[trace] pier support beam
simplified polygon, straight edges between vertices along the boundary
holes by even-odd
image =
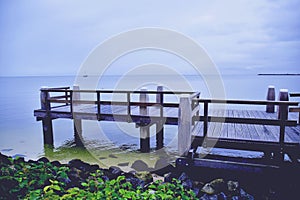
[[[44,145],[48,145],[52,147],[54,146],[53,132],[52,123],[52,119],[48,117],[43,119],[42,120],[43,131]]]
[[[47,87],[42,87],[41,90],[40,97],[41,105],[41,109],[46,111],[46,116],[42,119],[43,133],[44,145],[49,145],[47,146],[52,147],[54,146],[53,131],[52,124],[52,120],[50,114],[51,105],[50,107],[49,97],[50,99],[49,93],[46,88]]]
[[[146,123],[143,123],[142,119],[141,118],[140,131],[140,149],[142,153],[145,153],[150,152],[150,125]],[[141,93],[140,96],[140,101],[141,103],[145,103],[149,101],[149,97],[148,97],[147,93]],[[140,106],[140,115],[145,116],[149,115],[148,114],[148,110],[147,106]],[[147,89],[146,88],[142,88],[141,91],[147,91]]]
[[[164,144],[164,131],[163,112],[163,105],[162,105],[164,100],[163,95],[162,93],[157,93],[156,96],[156,102],[158,107],[160,111],[161,122],[156,123],[156,149],[158,150],[162,148],[163,148]],[[157,92],[162,92],[163,90],[163,86],[157,86]]]
[[[157,123],[156,124],[156,149],[158,150],[164,147],[164,124],[160,122],[159,122]]]
[[[179,155],[183,155],[186,156],[191,146],[191,131],[192,121],[192,117],[191,100],[190,95],[182,95],[180,98],[179,110],[178,127],[178,149]]]
[[[82,147],[84,146],[83,142],[82,131],[82,120],[77,118],[76,113],[77,108],[75,108],[79,106],[79,104],[73,101],[80,100],[80,93],[75,91],[80,89],[78,85],[74,85],[73,88],[72,101],[71,103],[73,107],[73,115],[74,133],[74,138],[76,146]]]

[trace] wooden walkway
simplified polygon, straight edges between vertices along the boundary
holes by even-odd
[[[300,156],[300,150],[299,146],[300,138],[300,127],[297,123],[298,113],[292,112],[288,112],[290,106],[298,106],[298,102],[284,101],[262,101],[240,100],[223,100],[199,99],[200,92],[174,92],[158,90],[160,91],[135,91],[89,90],[69,89],[69,87],[61,88],[47,88],[41,89],[41,108],[34,110],[34,116],[43,122],[44,144],[53,145],[53,137],[52,120],[62,118],[73,119],[75,126],[75,136],[81,134],[81,120],[115,121],[131,123],[135,123],[140,129],[140,143],[142,152],[148,152],[150,149],[149,127],[156,124],[157,135],[156,136],[158,150],[163,147],[164,134],[163,125],[178,125],[178,146],[180,155],[188,155],[191,148],[195,153],[198,146],[244,150],[261,151],[268,154],[277,155],[283,162],[285,154],[288,154],[297,160]],[[280,109],[280,116],[276,113],[268,113],[264,111],[253,110],[221,109],[215,110],[210,108],[211,104],[241,105],[276,106]],[[108,95],[124,95],[116,100],[104,98]],[[92,97],[86,99],[79,97],[83,94],[92,94]],[[177,100],[168,101],[168,96],[175,96]]]
[[[279,137],[280,127],[276,126],[232,123],[226,123],[222,124],[215,122],[210,122],[208,125],[208,136],[214,138],[238,139],[243,140],[266,141],[270,141],[274,142],[279,141]],[[278,117],[277,113],[268,113],[264,111],[256,110],[227,110],[223,113],[215,110],[208,113],[210,116],[227,117],[251,118],[260,119],[258,118],[267,119],[272,119],[276,120]],[[128,122],[127,113],[127,106],[119,106],[103,105],[101,108],[102,120],[109,121],[116,121],[113,117],[115,115],[118,121]],[[74,111],[76,114],[77,118],[89,120],[97,120],[97,106],[89,105],[81,105],[76,107]],[[296,126],[286,127],[285,134],[286,135],[285,140],[286,143],[300,143],[300,125]],[[164,108],[163,117],[168,118],[164,123],[168,125],[178,125],[178,108],[172,107],[174,108],[168,107],[169,108]],[[72,114],[70,111],[70,105],[52,108],[51,113],[54,118],[72,118]],[[142,116],[152,117],[153,119],[160,118],[160,106],[149,108],[147,114]],[[199,137],[203,136],[203,122],[199,122],[193,129],[192,134]],[[139,106],[131,106],[131,116],[141,116]],[[297,113],[289,113],[289,120],[297,120]],[[44,117],[43,111],[35,110],[36,116]]]

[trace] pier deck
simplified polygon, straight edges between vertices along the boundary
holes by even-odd
[[[48,144],[53,145],[53,137],[52,120],[62,118],[66,118],[74,120],[75,130],[75,136],[81,134],[81,120],[116,121],[120,122],[135,123],[136,127],[140,128],[140,143],[142,152],[150,152],[150,126],[156,125],[156,131],[157,149],[162,148],[164,139],[164,125],[174,125],[178,126],[178,151],[180,155],[188,156],[192,150],[194,154],[199,146],[254,151],[261,151],[268,157],[275,158],[282,162],[286,154],[294,161],[298,163],[300,156],[300,150],[299,146],[300,138],[300,127],[297,123],[297,113],[288,112],[290,106],[298,106],[298,102],[282,101],[227,100],[205,99],[199,98],[200,92],[180,92],[162,91],[161,88],[157,91],[123,91],[101,90],[79,90],[79,88],[71,90],[68,86],[61,88],[47,88],[41,89],[41,108],[34,111],[34,116],[43,122],[44,144]],[[277,107],[280,112],[268,113],[262,110],[248,109],[248,107],[253,105],[262,107],[271,106]],[[229,105],[229,109],[214,109],[210,107],[214,104],[224,104]],[[90,97],[79,97],[88,93]],[[234,109],[237,104],[240,109]],[[115,94],[116,99],[112,98]],[[243,109],[247,106],[247,110]]]
[[[279,138],[280,127],[276,126],[266,125],[244,124],[234,123],[225,123],[220,126],[220,123],[214,122],[208,122],[208,131],[207,136],[215,138],[238,139],[242,140],[265,141],[278,142]],[[229,109],[231,110],[226,110],[224,114],[215,110],[208,113],[210,116],[229,117],[272,119],[276,120],[278,118],[277,113],[269,113],[259,110],[237,110]],[[125,106],[119,106],[103,105],[101,108],[101,120],[106,121],[119,121],[128,122],[127,107]],[[97,120],[97,106],[91,105],[80,105],[74,111],[77,118],[89,120]],[[285,130],[285,143],[300,143],[300,126],[287,126]],[[66,105],[50,109],[52,118],[68,118],[72,120],[73,116],[70,110],[70,105]],[[165,124],[170,125],[178,125],[178,108],[174,107],[164,108],[164,112]],[[160,113],[160,106],[149,108],[147,114],[142,116],[152,117],[153,119],[157,118],[161,118]],[[193,135],[197,137],[203,137],[203,122],[199,122],[192,132]],[[139,106],[131,106],[131,115],[133,120],[135,116],[141,116],[140,113]],[[42,118],[46,115],[43,110],[35,110],[35,115]],[[297,113],[289,113],[288,119],[293,120],[297,120]],[[113,119],[114,115],[118,119]]]

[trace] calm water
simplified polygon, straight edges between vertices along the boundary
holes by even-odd
[[[69,76],[64,77],[0,77],[0,84],[1,89],[0,98],[0,151],[8,155],[23,155],[27,159],[36,159],[44,155],[42,132],[41,123],[36,121],[33,115],[33,110],[40,107],[39,96],[39,90],[41,86],[72,86],[76,78]],[[77,153],[84,157],[88,154],[99,151],[95,157],[99,159],[109,157],[111,152],[118,153],[119,150],[127,153],[137,149],[139,144],[139,139],[135,136],[140,134],[133,124],[118,124],[106,122],[101,123],[89,121],[84,121],[83,126],[83,133],[88,152],[78,152],[73,148],[73,126],[71,120],[64,120],[60,119],[54,121],[53,125],[54,129],[56,159],[65,160]],[[265,99],[268,85],[274,85],[278,94],[279,88],[286,88],[290,91],[300,91],[300,76],[267,76],[245,75],[227,75],[222,77],[224,84],[227,99],[250,99],[261,100]],[[201,77],[187,76],[186,79],[193,89],[201,92],[201,97],[210,97],[210,92]],[[169,148],[165,150],[172,152],[176,147],[176,127],[166,126],[165,133],[165,143]],[[120,77],[114,76],[110,77],[103,77],[100,82],[98,88],[110,89],[115,88]],[[180,88],[185,84],[172,78],[164,77],[174,87]],[[145,80],[149,83],[150,77],[132,77],[129,81]],[[150,143],[154,148],[155,142],[153,138]],[[149,88],[153,89],[154,85],[148,84]],[[104,150],[108,152],[98,153]],[[75,152],[69,152],[70,149]]]

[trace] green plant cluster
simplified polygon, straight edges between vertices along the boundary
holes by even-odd
[[[37,162],[33,163],[18,161],[18,159],[14,160],[10,158],[10,163],[5,164],[1,163],[0,180],[0,194],[4,194],[0,199],[66,199],[150,199],[196,199],[194,192],[190,190],[186,190],[182,185],[180,181],[173,179],[172,183],[165,183],[161,181],[153,182],[142,188],[141,186],[133,187],[131,183],[126,180],[125,176],[119,176],[115,179],[105,181],[100,177],[103,177],[103,172],[100,170],[90,174],[85,180],[80,183],[80,187],[67,187],[68,177],[68,173],[71,169],[66,165],[60,166],[56,166],[49,162]]]

